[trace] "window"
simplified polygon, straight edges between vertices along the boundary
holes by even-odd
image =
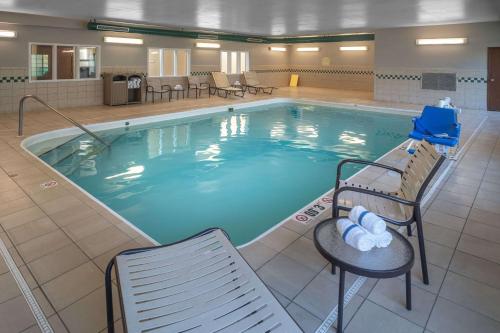
[[[99,46],[93,46],[63,45],[47,44],[30,44],[30,81],[66,80],[85,79],[94,79],[98,78],[98,64]]]
[[[52,80],[52,45],[31,45],[31,68],[30,75],[33,80]]]
[[[97,78],[97,47],[79,47],[79,70],[80,78]]]
[[[156,77],[167,76],[186,76],[190,75],[190,49],[174,49],[152,48],[148,48],[148,76]]]
[[[249,71],[249,53],[245,51],[221,51],[221,71],[228,74],[240,74],[245,71]]]

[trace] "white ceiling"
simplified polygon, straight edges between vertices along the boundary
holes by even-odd
[[[259,35],[300,35],[316,33],[328,34],[355,31],[367,31],[378,28],[470,22],[495,21],[500,20],[500,0],[0,0],[0,11],[14,12],[70,18],[124,21],[178,27],[225,31]]]

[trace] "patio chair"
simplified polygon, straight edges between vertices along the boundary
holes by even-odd
[[[259,80],[257,76],[257,73],[252,71],[248,71],[243,73],[245,81],[245,85],[247,88],[248,92],[256,95],[260,90],[264,93],[271,95],[274,89],[278,89],[275,87],[262,85]]]
[[[411,223],[416,223],[423,280],[424,284],[429,284],[421,212],[421,200],[429,183],[445,159],[445,157],[437,153],[434,147],[428,141],[421,141],[416,148],[415,152],[410,158],[404,170],[400,170],[396,168],[382,164],[365,160],[347,159],[340,162],[337,168],[336,188],[333,197],[333,217],[338,217],[340,210],[348,211],[356,205],[361,205],[374,212],[387,222],[397,226],[406,226],[408,235],[411,236]],[[385,192],[365,185],[348,182],[340,180],[343,166],[350,163],[374,166],[398,173],[401,178],[400,186],[397,192]]]
[[[222,72],[211,72],[214,82],[215,86],[214,89],[215,89],[214,94],[217,93],[221,98],[220,93],[221,91],[225,93],[224,97],[227,98],[231,93],[235,96],[242,97],[244,97],[244,91],[243,89],[231,86],[228,79],[226,74]]]
[[[149,84],[148,81],[147,77],[144,78],[146,88],[145,97],[145,102],[147,102],[148,98],[148,94],[152,94],[152,99],[153,105],[155,102],[155,94],[160,94],[160,98],[163,99],[163,94],[168,94],[168,99],[170,103],[171,99],[171,93],[172,89],[170,85],[167,84],[161,85],[159,89],[154,85]]]
[[[293,333],[302,331],[233,246],[222,229],[212,228],[181,241],[161,246],[127,250],[120,253],[107,265],[105,281],[108,333],[114,333],[111,273],[114,265],[117,278],[118,289],[121,302],[122,318],[125,332],[179,332],[202,333],[211,332],[230,333],[237,332],[254,333],[258,332]]]
[[[206,82],[201,82],[200,77],[196,76],[188,76],[188,92],[187,90],[188,97],[191,90],[194,90],[196,98],[201,97],[201,95],[202,91],[207,90],[208,92],[208,96],[210,99],[210,84]]]

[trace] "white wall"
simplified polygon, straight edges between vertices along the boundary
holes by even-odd
[[[375,99],[387,101],[430,104],[434,104],[439,97],[450,96],[460,107],[476,109],[486,109],[487,47],[500,46],[500,22],[484,23],[388,29],[376,30],[375,73]],[[457,91],[434,91],[421,89],[421,80],[415,79],[421,77],[422,72],[441,72],[457,74]],[[444,38],[446,37],[468,37],[468,44],[462,45],[418,46],[414,43],[417,38]]]
[[[357,42],[343,42],[300,44],[296,44],[289,47],[290,59],[290,69],[299,75],[299,85],[326,88],[368,91],[373,91],[373,69],[375,45],[374,41],[359,41]],[[338,49],[342,46],[363,46],[368,46],[368,51],[355,51],[343,52]],[[312,47],[315,46],[320,47],[319,52],[298,52],[296,48],[303,47]]]

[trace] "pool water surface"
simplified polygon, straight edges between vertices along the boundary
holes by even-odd
[[[346,158],[376,159],[406,140],[412,124],[409,116],[326,106],[311,105],[299,103],[277,103],[269,105],[238,109],[233,112],[223,112],[104,131],[97,133],[111,144],[111,149],[106,149],[87,135],[80,135],[39,157],[158,242],[166,243],[178,240],[210,227],[217,226],[226,229],[235,245],[247,243],[329,190],[334,186],[336,167],[339,161]],[[354,174],[360,167],[348,166],[344,177]]]

